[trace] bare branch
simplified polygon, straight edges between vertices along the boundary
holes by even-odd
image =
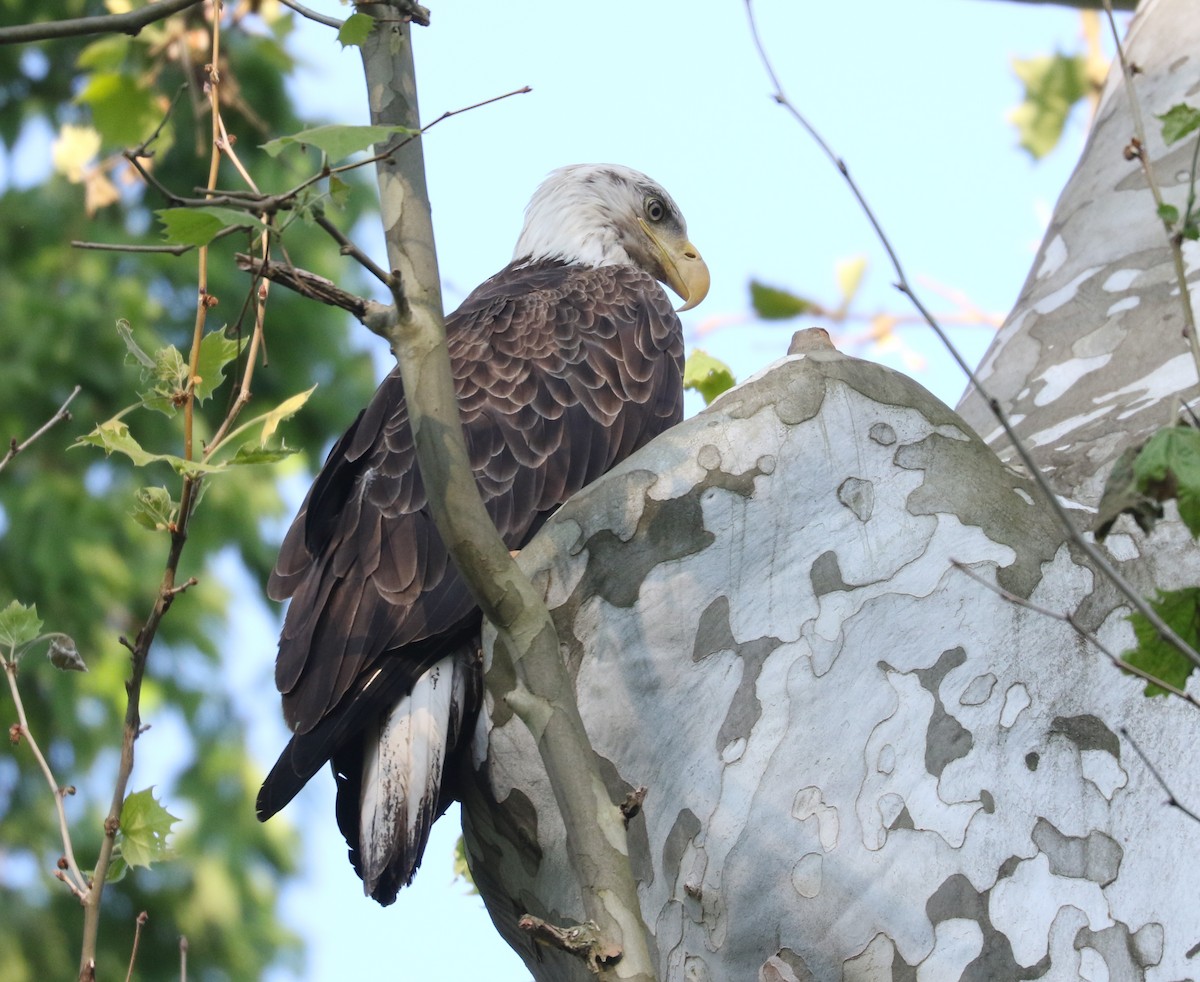
[[[141,911],[135,920],[135,933],[130,956],[129,965],[126,978],[126,982],[131,982],[139,944],[141,936],[141,929],[148,920],[148,915],[146,911]]]
[[[0,45],[26,43],[38,41],[97,34],[118,34],[137,35],[144,27],[195,5],[202,0],[160,0],[125,13],[43,22],[0,28]]]
[[[238,253],[235,257],[237,265],[241,269],[270,280],[303,296],[347,311],[364,323],[373,315],[377,317],[385,312],[388,306],[351,293],[341,288],[326,278],[288,264],[258,258]]]
[[[952,559],[953,566],[1007,601],[1046,617],[1066,623],[1082,638],[1103,653],[1113,665],[1123,672],[1137,677],[1150,684],[1160,687],[1170,694],[1200,710],[1200,700],[1188,693],[1159,678],[1135,665],[1125,662],[1099,639],[1095,634],[1084,629],[1073,614],[1065,614],[1040,606],[1005,589],[981,576],[964,563]]]
[[[591,922],[563,928],[530,914],[525,914],[518,920],[518,927],[529,934],[537,941],[550,947],[556,948],[583,960],[594,974],[598,974],[602,968],[620,957],[620,950],[607,946],[596,924]]]
[[[68,397],[50,418],[30,436],[22,442],[18,442],[15,437],[11,439],[7,453],[0,461],[0,472],[4,469],[11,460],[61,421],[70,420],[71,416],[68,407],[81,390],[80,386],[76,385]]]
[[[1124,726],[1120,726],[1118,731],[1130,744],[1158,783],[1168,795],[1167,804],[1179,810],[1194,821],[1200,824],[1200,816],[1182,804],[1167,784],[1162,776]]]
[[[325,26],[340,30],[344,22],[336,18],[322,14],[305,6],[293,0],[279,0],[282,4],[304,17]]]

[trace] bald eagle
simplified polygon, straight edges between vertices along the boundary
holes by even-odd
[[[337,784],[337,819],[367,894],[388,905],[417,870],[433,822],[454,797],[442,781],[478,710],[482,685],[479,650],[481,616],[434,527],[416,462],[400,375],[395,369],[331,451],[283,542],[267,591],[276,600],[290,599],[279,643],[275,674],[285,718],[294,734],[262,786],[256,806],[261,821],[280,811],[328,760]],[[476,289],[446,322],[447,341],[470,460],[487,509],[508,548],[519,550],[568,498],[682,418],[683,342],[680,322],[659,282],[669,285],[691,308],[706,295],[710,278],[671,196],[643,174],[616,165],[575,165],[552,172],[531,199],[511,263]]]

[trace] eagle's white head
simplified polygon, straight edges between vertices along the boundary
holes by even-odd
[[[684,301],[683,311],[701,302],[709,287],[709,272],[698,251],[688,239],[684,218],[670,195],[649,177],[628,167],[610,164],[578,164],[555,169],[539,187],[526,208],[524,225],[514,252],[514,261],[524,264],[548,259],[591,266],[627,264],[638,266],[672,288]]]

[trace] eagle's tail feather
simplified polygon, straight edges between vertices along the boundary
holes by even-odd
[[[433,823],[451,800],[442,788],[444,769],[463,733],[474,703],[477,670],[473,645],[459,650],[437,662],[420,677],[408,695],[364,733],[361,778],[358,805],[358,836],[356,865],[363,880],[364,892],[386,906],[394,900],[399,888],[410,883],[419,865]]]

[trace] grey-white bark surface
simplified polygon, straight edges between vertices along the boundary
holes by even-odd
[[[1081,162],[1057,204],[1049,227],[1016,305],[977,371],[982,383],[1003,404],[1017,431],[1060,492],[1085,505],[1096,505],[1109,469],[1121,452],[1173,418],[1178,398],[1196,399],[1197,370],[1182,332],[1182,308],[1167,239],[1139,161],[1126,159],[1124,151],[1135,132],[1120,66],[1113,66]],[[1148,129],[1146,151],[1166,201],[1183,211],[1189,187],[1194,138],[1165,147],[1155,117],[1179,102],[1200,103],[1200,17],[1192,0],[1148,0],[1132,22],[1126,43],[1127,58],[1140,69],[1134,85]],[[1015,455],[979,394],[970,392],[958,407],[964,417],[1008,461]],[[1196,310],[1194,286],[1200,276],[1200,243],[1185,242],[1184,255]]]
[[[1191,857],[1200,846],[1200,827],[1162,805],[1163,793],[1116,732],[1123,725],[1169,770],[1180,794],[1200,801],[1200,774],[1190,763],[1200,717],[1180,704],[1152,701],[1064,625],[1012,605],[950,566],[957,558],[1024,598],[1078,616],[1118,650],[1130,637],[1109,589],[1072,554],[1025,480],[1007,470],[955,415],[912,381],[877,365],[819,352],[789,359],[723,398],[571,502],[521,558],[548,591],[590,734],[616,795],[638,784],[650,791],[631,833],[643,904],[666,979],[1102,978],[1186,978],[1195,968],[1187,953],[1200,940]],[[562,866],[561,827],[525,727],[493,708],[493,726],[478,731],[479,783],[465,811],[478,884],[503,932],[521,946],[513,916],[526,909],[561,923],[579,917],[578,901]],[[527,957],[537,980],[587,977],[555,953],[532,954]]]
[[[961,417],[899,373],[824,350],[788,357],[645,449],[565,507],[519,559],[552,606],[584,719],[614,799],[643,784],[649,792],[628,838],[664,980],[710,980],[1180,980],[1200,977],[1200,826],[1175,809],[1120,731],[1123,726],[1164,772],[1182,801],[1200,806],[1200,715],[1180,701],[1153,700],[1068,626],[1003,599],[951,565],[956,559],[1012,593],[1076,618],[1118,653],[1133,642],[1122,597],[1072,550],[1030,481],[1005,465],[1012,456],[977,397],[964,400]],[[1091,142],[1061,202],[1021,299],[983,366],[984,382],[1011,407],[1041,464],[1085,519],[1117,454],[1174,416],[1174,399],[1195,389],[1166,242],[1140,171],[1120,153],[1132,134],[1126,102],[1111,81]],[[475,877],[495,920],[540,981],[587,979],[584,968],[557,952],[534,949],[515,926],[526,911],[563,925],[582,916],[564,859],[562,826],[527,730],[503,705],[491,704],[477,731],[463,822]],[[1129,42],[1151,113],[1200,91],[1200,19],[1184,0],[1151,0]],[[1144,538],[1122,524],[1106,548],[1141,589],[1200,582],[1196,547],[1175,520]],[[1149,148],[1171,201],[1179,201],[1182,150],[1166,151],[1154,137]]]

